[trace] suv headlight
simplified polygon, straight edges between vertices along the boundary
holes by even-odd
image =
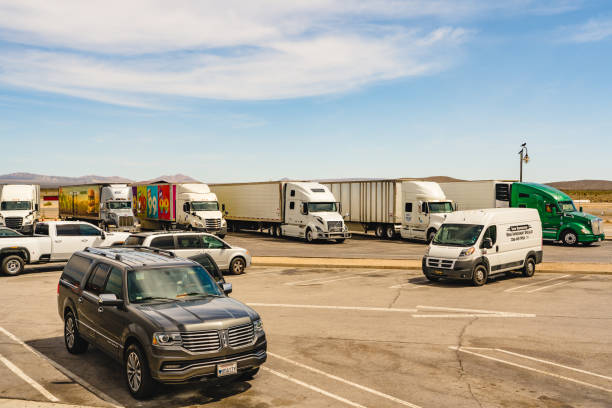
[[[163,346],[167,346],[182,345],[182,339],[179,333],[154,333],[152,343],[154,345]]]
[[[263,323],[261,319],[259,319],[254,321],[253,320],[253,325],[255,333],[262,333],[264,329],[263,328]]]
[[[475,249],[474,247],[470,247],[462,250],[459,255],[460,257],[472,255],[475,251]]]

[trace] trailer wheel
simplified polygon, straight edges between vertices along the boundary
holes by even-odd
[[[2,272],[7,275],[14,276],[19,274],[23,272],[24,266],[24,259],[17,255],[9,255],[2,259]]]
[[[393,239],[395,236],[395,230],[394,225],[391,224],[387,226],[385,231],[387,239]]]
[[[379,224],[378,224],[375,229],[375,236],[378,238],[383,238],[384,234],[384,229],[383,225]]]

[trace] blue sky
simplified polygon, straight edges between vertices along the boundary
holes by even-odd
[[[268,180],[285,177],[304,179],[356,177],[417,177],[444,175],[470,179],[518,178],[518,147],[526,140],[532,160],[524,169],[527,181],[553,181],[577,179],[612,179],[612,3],[605,1],[560,1],[332,0],[242,2],[231,0],[220,2],[109,1],[99,6],[84,1],[0,1],[0,140],[3,152],[0,173],[25,172],[67,176],[93,174],[145,179],[164,174],[183,173],[207,182]]]

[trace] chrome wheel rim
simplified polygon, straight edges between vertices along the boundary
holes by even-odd
[[[65,337],[68,348],[72,349],[74,345],[75,339],[75,332],[74,321],[71,316],[66,319],[65,330]]]
[[[13,274],[17,273],[20,269],[20,265],[19,261],[12,259],[13,260],[9,260],[6,265],[6,268],[9,273]]]
[[[577,239],[576,235],[572,233],[569,233],[565,235],[565,240],[566,244],[571,245],[575,244],[577,240]]]
[[[135,352],[130,352],[127,362],[127,372],[128,382],[131,390],[135,392],[139,390],[141,383],[142,378],[142,374],[140,362],[138,356]]]
[[[241,273],[243,268],[242,265],[242,261],[240,260],[238,260],[234,262],[233,271],[235,274],[239,274]]]

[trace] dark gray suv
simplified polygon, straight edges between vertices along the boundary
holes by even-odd
[[[123,370],[129,391],[135,398],[145,398],[151,394],[156,382],[177,383],[218,378],[251,380],[266,360],[267,343],[260,316],[252,309],[240,302],[227,296],[231,291],[231,284],[226,283],[219,286],[204,268],[194,261],[177,257],[170,252],[151,248],[88,248],[73,255],[65,267],[58,286],[58,311],[64,322],[64,337],[67,350],[74,354],[86,352],[90,342],[123,364]]]

